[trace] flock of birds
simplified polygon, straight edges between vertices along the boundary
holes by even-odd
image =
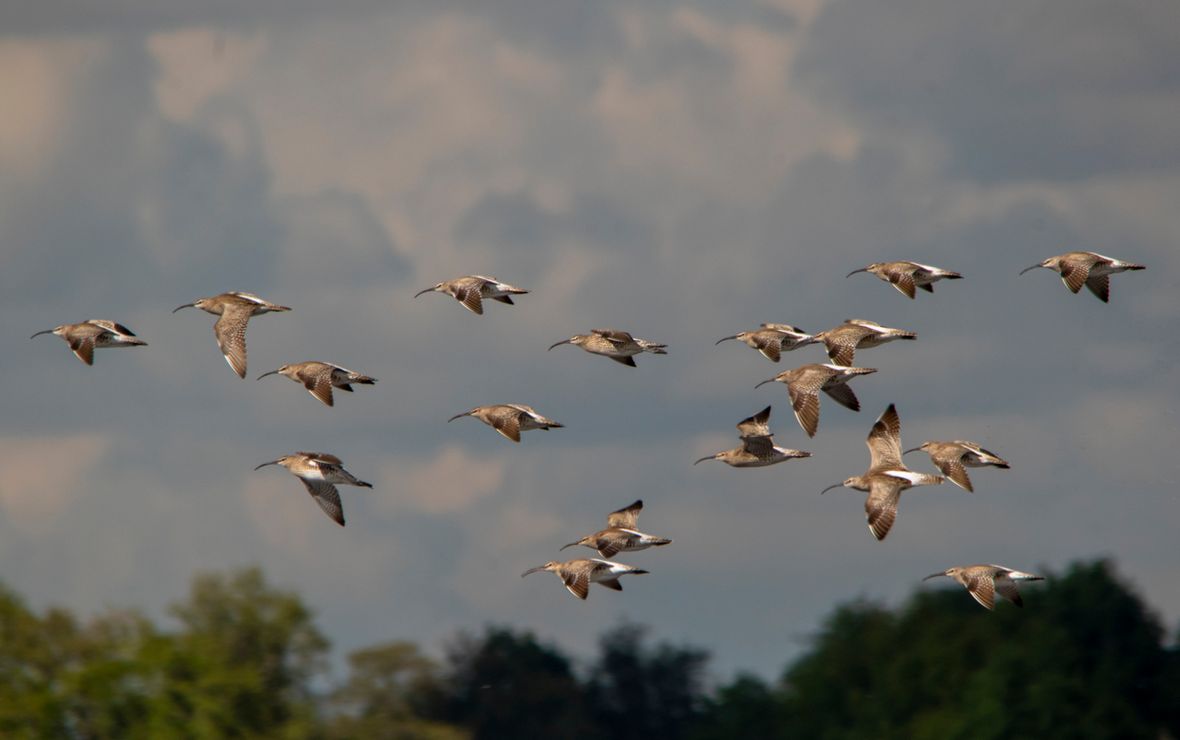
[[[1005,460],[976,443],[963,440],[931,441],[902,452],[899,414],[892,403],[873,424],[866,441],[870,454],[869,469],[823,490],[845,487],[868,493],[865,508],[869,531],[879,540],[884,540],[895,522],[901,492],[915,486],[941,484],[945,478],[967,491],[974,491],[966,467],[1010,467]],[[777,364],[783,352],[823,343],[831,362],[805,364],[757,384],[779,382],[786,385],[795,417],[810,438],[818,432],[820,391],[848,409],[859,411],[860,403],[847,382],[878,370],[851,366],[856,352],[899,339],[915,340],[916,333],[852,318],[834,328],[811,335],[789,324],[769,323],[716,341],[739,340]],[[590,583],[621,591],[620,577],[649,571],[610,560],[617,554],[670,544],[670,539],[640,532],[637,519],[644,503],[639,500],[608,515],[606,528],[562,547],[586,546],[602,557],[551,561],[522,573],[555,572],[572,595],[586,600]],[[249,293],[232,291],[179,306],[173,312],[193,306],[218,317],[213,328],[220,349],[230,367],[243,379],[247,371],[246,330],[250,317],[291,310]],[[300,451],[256,466],[281,465],[300,480],[323,512],[342,527],[346,522],[337,485],[373,487],[346,471],[340,458],[328,453]],[[809,452],[777,446],[769,425],[771,406],[737,423],[740,445],[696,461],[718,460],[734,467],[761,467],[812,456]],[[1084,285],[1102,301],[1109,302],[1109,275],[1145,267],[1092,252],[1077,251],[1053,256],[1019,273],[1041,267],[1057,271],[1068,289],[1076,294]],[[1040,576],[993,564],[955,566],[926,577],[948,576],[961,583],[982,606],[993,610],[995,593],[1021,607],[1016,581],[1041,580]],[[30,338],[50,333],[62,338],[81,361],[92,366],[95,348],[146,346],[127,326],[110,320],[93,319],[38,332]],[[373,385],[377,379],[327,362],[311,361],[285,365],[257,377],[279,374],[297,382],[324,405],[334,406],[333,388],[352,393],[352,384]],[[634,368],[639,353],[666,354],[666,346],[614,329],[597,329],[554,343],[549,350],[568,343]],[[469,416],[479,419],[513,442],[521,442],[521,432],[563,427],[525,404],[483,405],[451,417],[448,421]],[[471,312],[481,316],[485,299],[513,305],[512,297],[528,291],[480,274],[441,282],[414,295],[436,292],[450,295]],[[910,261],[875,263],[854,271],[875,274],[912,300],[918,288],[932,293],[935,281],[962,278],[959,273]],[[912,471],[903,464],[903,455],[916,451],[926,452],[941,474]]]

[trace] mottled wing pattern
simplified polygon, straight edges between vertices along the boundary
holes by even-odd
[[[1086,287],[1096,296],[1104,302],[1109,302],[1109,276],[1105,274],[1099,275],[1095,274],[1088,276],[1085,282]]]
[[[883,271],[891,284],[898,290],[911,299],[915,299],[915,282],[911,271],[903,267],[893,266]]]
[[[870,483],[870,488],[865,505],[866,516],[869,529],[877,540],[883,540],[889,532],[896,518],[901,489],[901,481],[881,476],[874,476]]]
[[[874,424],[866,440],[871,457],[870,466],[871,470],[902,467],[900,443],[900,421],[894,405],[890,404]]]
[[[775,333],[773,335],[760,337],[757,341],[758,347],[758,351],[767,358],[776,363],[780,362],[781,356],[783,335]]]
[[[580,568],[568,568],[562,571],[561,576],[565,587],[574,595],[583,601],[587,598],[589,589],[589,573],[587,568],[582,567]]]
[[[86,322],[106,330],[113,333],[120,334],[124,336],[137,336],[125,326],[111,320],[93,319]]]
[[[333,454],[321,452],[301,451],[296,454],[305,456],[314,461],[321,463],[326,463],[330,465],[338,466],[342,466],[342,460]]]
[[[939,460],[935,460],[936,465],[944,475],[962,488],[973,493],[973,487],[966,469],[958,457]]]
[[[315,397],[323,403],[330,407],[334,405],[331,378],[331,373],[330,368],[316,372],[308,372],[303,374],[302,379],[305,388]]]
[[[768,422],[772,406],[768,406],[756,414],[744,419],[736,425],[739,432],[739,437],[744,439],[750,437],[769,437],[771,434]]]
[[[299,478],[310,494],[326,515],[342,526],[345,524],[341,500],[335,486],[326,482]]]
[[[773,439],[768,436],[758,436],[756,437],[745,437],[742,439],[743,449],[748,453],[761,460],[768,460],[774,455],[774,446]]]
[[[600,328],[598,329],[592,329],[591,332],[606,339],[616,346],[621,346],[634,342],[634,338],[630,333],[625,331],[606,328]]]
[[[213,326],[219,347],[228,363],[231,367],[241,378],[245,378],[247,370],[247,353],[245,335],[252,308],[248,305],[228,303],[224,306],[223,312]]]
[[[992,574],[976,573],[970,577],[965,585],[968,591],[975,599],[979,603],[986,608],[990,610],[994,610],[994,598],[995,586]]]
[[[608,514],[607,521],[608,527],[617,528],[633,529],[637,526],[638,516],[643,507],[643,500],[636,500],[635,502],[625,507]]]
[[[788,391],[794,413],[801,426],[810,437],[814,437],[818,428],[819,414],[819,401],[817,391],[799,387],[796,383],[788,383]]]
[[[482,315],[483,313],[481,290],[481,284],[465,285],[456,287],[455,297],[465,308],[478,315]]]
[[[95,345],[95,338],[92,336],[88,337],[77,337],[69,341],[70,348],[77,357],[87,365],[93,365],[93,360]]]
[[[1061,279],[1069,290],[1076,294],[1087,281],[1090,269],[1090,265],[1078,262],[1067,262],[1061,264]]]
[[[841,405],[853,411],[860,411],[860,406],[859,401],[854,392],[846,382],[834,383],[823,388],[824,392]]]
[[[605,533],[595,541],[594,547],[603,558],[611,558],[626,547],[626,538],[619,533]]]
[[[498,432],[507,438],[518,443],[521,441],[520,430],[520,416],[525,412],[518,411],[511,413],[498,414],[492,418],[492,426]]]

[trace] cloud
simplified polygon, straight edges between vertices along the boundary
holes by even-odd
[[[382,488],[397,491],[396,499],[391,500],[391,505],[398,506],[405,504],[431,514],[458,513],[467,509],[477,502],[502,488],[504,482],[506,464],[502,459],[474,456],[463,447],[453,444],[447,444],[437,451],[432,459],[420,463],[402,462],[385,466],[382,471]]]
[[[95,434],[77,434],[35,437],[7,436],[0,438],[0,464],[8,471],[0,491],[0,504],[6,517],[16,526],[27,531],[44,532],[52,530],[63,511],[89,491],[88,477],[94,473],[95,465],[110,447],[110,440]]]

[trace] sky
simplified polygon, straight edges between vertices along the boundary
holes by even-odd
[[[859,598],[900,605],[930,572],[979,561],[1053,572],[1078,559],[1109,556],[1170,629],[1180,621],[1177,383],[1180,379],[1180,138],[1180,4],[1144,1],[1002,0],[987,4],[831,0],[431,3],[210,2],[0,3],[0,323],[7,349],[0,355],[0,578],[39,607],[57,603],[88,614],[131,605],[162,617],[196,573],[255,565],[306,600],[338,654],[385,640],[410,639],[438,655],[456,631],[508,624],[590,659],[600,633],[624,620],[652,626],[652,638],[708,648],[718,681],[741,669],[772,678],[805,647],[835,604]],[[855,316],[918,332],[918,340],[858,352],[857,363],[880,371],[854,381],[860,414],[822,399],[819,433],[809,440],[794,420],[783,385],[753,386],[784,369],[827,359],[818,346],[787,353],[779,365],[724,337],[771,320],[818,331]],[[899,408],[904,448],[932,439],[973,439],[1011,461],[1011,470],[973,470],[974,495],[947,484],[905,493],[890,537],[877,543],[864,526],[863,493],[819,490],[867,468],[866,432],[889,402]],[[519,578],[528,567],[592,552],[557,549],[604,526],[607,512],[643,498],[642,528],[674,544],[616,558],[652,571],[579,603],[549,573]],[[250,321],[248,380],[238,380],[219,355],[206,313],[174,307],[229,290],[246,290],[294,309]],[[253,466],[304,449],[331,451],[374,490],[341,488],[348,527],[333,525],[285,470]],[[749,471],[691,461],[737,444],[734,423],[770,404],[778,443],[813,452],[812,458]],[[1069,293],[1052,272],[1019,270],[1072,249],[1093,250],[1149,266],[1112,279],[1111,303]],[[309,358],[330,361],[380,379],[326,408],[286,378],[255,376]],[[150,346],[99,352],[87,368],[57,338],[28,335],[92,317],[123,322]],[[445,420],[478,404],[524,402],[567,426],[513,444],[472,419]],[[605,325],[669,345],[668,356],[641,355],[635,370],[554,342]],[[413,294],[443,279],[489,273],[531,292],[475,317],[447,296]],[[848,271],[892,259],[916,259],[965,274],[912,301],[873,277]]]

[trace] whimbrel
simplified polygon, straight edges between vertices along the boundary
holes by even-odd
[[[1023,607],[1023,602],[1016,585],[1016,581],[1027,581],[1044,580],[1042,576],[1023,572],[992,564],[978,564],[974,565],[950,567],[944,571],[926,576],[923,580],[944,576],[951,577],[965,587],[975,600],[989,610],[994,610],[994,597],[997,592],[1018,607]]]
[[[1075,251],[1047,258],[1043,261],[1022,270],[1020,274],[1041,267],[1053,270],[1059,273],[1064,284],[1073,293],[1078,293],[1083,284],[1097,297],[1104,302],[1109,302],[1109,276],[1116,273],[1146,269],[1144,265],[1129,262],[1086,251]]]
[[[633,355],[648,351],[654,354],[667,354],[666,349],[667,345],[636,338],[626,331],[604,328],[602,329],[592,329],[590,334],[574,335],[568,339],[557,342],[550,346],[549,350],[564,344],[571,344],[580,347],[588,352],[605,356],[622,364],[632,367],[637,367]]]
[[[59,325],[53,329],[40,331],[32,335],[30,339],[43,334],[53,334],[65,340],[75,355],[87,365],[93,365],[93,354],[95,349],[101,347],[115,347],[146,346],[146,342],[140,339],[125,326],[113,321],[101,319],[92,319],[80,323]]]
[[[309,493],[320,507],[329,517],[342,526],[345,524],[341,500],[335,484],[349,485],[372,488],[371,484],[357,479],[342,467],[341,459],[333,455],[320,452],[297,452],[256,466],[255,470],[270,465],[281,465],[301,480]]]
[[[314,361],[308,361],[299,363],[282,365],[279,369],[262,374],[257,379],[276,374],[282,375],[302,384],[310,394],[329,407],[334,405],[332,388],[336,387],[348,392],[352,392],[351,383],[371,385],[377,382],[375,378],[352,371],[330,363]]]
[[[719,460],[733,467],[757,467],[768,466],[791,459],[811,457],[810,452],[775,446],[768,422],[772,406],[768,406],[756,414],[741,421],[737,425],[742,444],[737,447],[698,459],[693,464],[709,460]]]
[[[852,377],[876,372],[875,368],[846,367],[832,364],[808,364],[780,373],[776,376],[758,383],[755,387],[771,382],[786,383],[796,418],[809,436],[814,437],[818,427],[819,415],[819,403],[818,392],[822,390],[840,404],[854,411],[859,411],[860,405],[853,391],[846,384]]]
[[[587,559],[574,559],[564,562],[551,561],[542,566],[529,569],[522,574],[523,577],[535,572],[543,571],[554,572],[561,578],[568,591],[580,599],[586,600],[590,583],[597,583],[610,589],[619,591],[623,590],[618,580],[620,576],[630,574],[645,574],[649,572],[632,566],[600,559],[589,558]]]
[[[841,486],[868,492],[865,508],[869,530],[879,540],[883,540],[892,526],[896,517],[900,493],[913,486],[941,484],[943,477],[908,470],[901,459],[900,442],[900,421],[894,405],[890,404],[874,424],[866,440],[870,453],[870,466],[864,475],[850,477],[841,483],[826,487],[822,493]]]
[[[771,323],[762,323],[760,330],[746,331],[717,340],[716,345],[728,340],[738,340],[755,349],[765,357],[774,362],[779,362],[783,351],[790,351],[817,341],[814,337],[789,324]]]
[[[506,438],[519,443],[521,431],[538,429],[562,428],[564,425],[542,416],[531,407],[523,404],[495,404],[497,405],[480,406],[451,417],[448,422],[467,416],[472,416],[489,425]]]
[[[469,275],[438,283],[434,286],[418,292],[415,297],[431,292],[445,293],[455,297],[465,308],[478,315],[483,315],[483,299],[491,299],[510,305],[514,305],[511,295],[527,294],[529,291],[499,281],[492,277],[480,275]]]
[[[596,550],[604,558],[611,558],[619,552],[641,550],[654,546],[660,546],[672,543],[671,539],[643,533],[637,530],[637,521],[639,513],[643,507],[643,500],[638,500],[628,506],[610,513],[607,519],[607,528],[563,546],[561,550],[580,545]]]
[[[899,291],[911,299],[915,299],[915,288],[920,288],[933,294],[933,283],[941,279],[962,279],[960,273],[910,261],[892,261],[894,262],[873,263],[865,267],[848,273],[847,277],[860,272],[869,272],[890,283]]]
[[[274,304],[249,293],[237,291],[231,291],[216,296],[201,298],[192,303],[178,306],[173,313],[187,307],[196,307],[219,317],[213,327],[220,348],[228,364],[241,378],[245,378],[247,369],[247,355],[245,334],[248,322],[251,317],[270,312],[282,312],[291,311],[289,307]]]
[[[824,343],[830,358],[836,365],[851,366],[856,349],[876,347],[896,339],[914,340],[917,336],[914,332],[886,327],[869,320],[859,319],[847,319],[844,323],[831,329],[817,333],[813,338]]]
[[[1009,463],[976,443],[962,440],[952,441],[927,441],[918,447],[907,450],[903,454],[921,450],[928,453],[933,463],[947,478],[960,487],[973,493],[973,487],[965,467],[979,467],[992,466],[1004,469],[1010,468]]]

